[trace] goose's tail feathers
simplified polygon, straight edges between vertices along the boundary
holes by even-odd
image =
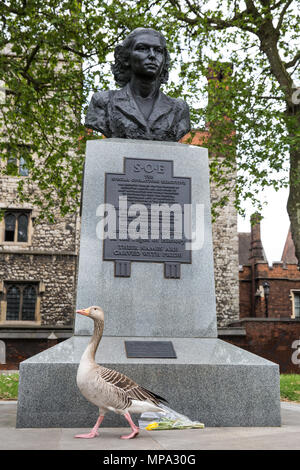
[[[150,395],[153,399],[159,403],[162,402],[168,403],[168,400],[167,400],[159,395],[151,391],[148,391],[150,390],[143,388],[145,387],[140,387],[143,391]]]

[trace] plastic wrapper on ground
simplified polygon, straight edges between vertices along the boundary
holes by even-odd
[[[139,425],[140,429],[151,430],[163,430],[182,429],[203,428],[205,427],[203,423],[196,421],[191,421],[188,417],[178,413],[175,411],[164,405],[159,406],[165,411],[161,412],[146,412],[141,415],[139,421]]]

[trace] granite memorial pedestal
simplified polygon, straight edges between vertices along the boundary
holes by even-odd
[[[140,384],[166,398],[171,408],[209,426],[280,426],[279,366],[269,361],[217,339],[210,204],[208,158],[206,149],[177,143],[115,139],[88,141],[87,148],[84,181],[77,300],[77,308],[85,308],[95,304],[101,306],[105,314],[104,335],[97,352],[96,359],[98,363],[125,373]],[[139,253],[152,251],[139,241],[120,241],[109,256],[104,252],[106,245],[99,237],[100,205],[115,195],[107,193],[108,177],[115,174],[114,185],[109,188],[125,188],[132,200],[136,187],[145,194],[155,193],[155,184],[160,185],[160,196],[168,185],[172,186],[175,199],[189,179],[192,208],[192,231],[200,236],[198,249],[192,250],[190,260],[180,263],[180,275],[168,275],[163,265],[171,265],[180,260],[180,249],[161,249],[163,253],[161,263],[157,249],[152,249],[153,261],[138,261]],[[90,339],[94,323],[90,319],[77,315],[73,337],[21,363],[17,423],[17,427],[92,427],[97,417],[98,409],[83,398],[76,385],[76,373],[81,356]],[[176,358],[131,358],[126,355],[125,341],[172,341]],[[123,418],[111,413],[105,416],[103,426],[124,426]],[[163,173],[171,165],[175,183],[165,178]],[[116,263],[126,261],[126,272],[116,270]],[[125,172],[135,162],[135,176]],[[166,261],[166,253],[170,253],[170,263]]]

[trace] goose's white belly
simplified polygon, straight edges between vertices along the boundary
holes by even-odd
[[[85,398],[100,408],[108,408],[108,397],[106,397],[105,388],[99,379],[98,374],[95,373],[98,366],[95,364],[91,364],[86,361],[82,361],[79,366],[76,379],[77,385],[80,391]]]

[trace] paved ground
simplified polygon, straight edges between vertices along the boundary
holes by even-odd
[[[65,428],[33,429],[15,429],[17,402],[0,401],[0,450],[115,450],[151,450],[155,451],[164,450],[232,450],[244,449],[253,450],[291,450],[300,449],[300,404],[282,402],[281,406],[282,414],[282,427],[248,428],[234,427],[163,431],[142,431],[137,438],[129,441],[124,441],[119,438],[120,434],[128,433],[129,428],[101,428],[100,436],[91,440],[75,439],[73,435],[87,431],[83,429]]]

